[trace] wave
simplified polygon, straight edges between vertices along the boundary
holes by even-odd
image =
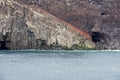
[[[33,49],[29,49],[27,50],[4,50],[0,51],[0,54],[5,53],[104,53],[102,52],[106,53],[110,53],[108,52],[115,53],[113,52],[117,53],[120,53],[120,50],[37,50]]]

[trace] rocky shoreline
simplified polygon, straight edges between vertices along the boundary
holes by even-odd
[[[120,0],[48,0],[17,0],[26,4],[32,5],[36,5],[41,8],[46,10],[57,17],[58,17],[71,24],[79,29],[84,31],[85,32],[89,33],[89,35],[91,35],[96,44],[97,49],[120,49],[120,14],[119,16],[120,10]]]
[[[50,1],[44,0],[0,0],[0,45],[1,45],[0,49],[9,49],[13,50],[24,49],[52,49],[50,50],[57,49],[87,49],[93,49],[102,50],[111,49],[115,50],[116,49],[120,49],[120,14],[119,16],[120,10],[120,1],[118,0],[48,0]]]
[[[29,5],[19,2],[16,0],[1,0],[0,5],[0,49],[20,50],[29,49],[42,49],[49,50],[49,49],[53,50],[64,49],[68,50],[79,49],[95,49],[96,47],[94,43],[91,39],[92,39],[88,34],[78,29],[66,22],[56,17],[45,11],[40,8],[33,5]]]

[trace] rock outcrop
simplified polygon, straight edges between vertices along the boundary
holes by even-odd
[[[19,0],[17,1],[22,1],[24,3],[32,5],[38,5],[39,7],[44,9],[48,11],[54,15],[64,20],[82,30],[89,33],[90,34],[97,45],[97,49],[120,49],[120,0]]]
[[[58,18],[43,10],[37,6],[35,5],[29,5],[25,4],[20,1],[16,0],[0,0],[0,48],[3,49],[10,49],[14,50],[19,49],[95,49],[95,45],[92,41],[91,39],[92,39],[88,34],[80,30]]]

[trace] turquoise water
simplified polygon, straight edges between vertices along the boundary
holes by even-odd
[[[0,51],[0,80],[120,80],[120,52],[119,50],[113,51],[108,50],[104,51],[97,51],[87,50],[89,51],[81,50],[82,51],[77,50],[71,51],[59,50],[46,50],[48,51],[43,50],[39,51],[31,50],[25,50],[21,51]]]

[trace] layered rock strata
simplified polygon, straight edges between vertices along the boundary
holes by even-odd
[[[17,0],[27,4],[38,5],[39,7],[44,9],[48,11],[54,15],[70,23],[76,27],[84,31],[89,33],[93,38],[93,40],[96,44],[97,45],[97,49],[120,49],[120,0]]]
[[[92,41],[91,39],[92,39],[88,34],[80,30],[58,18],[43,10],[37,6],[33,5],[27,5],[23,3],[17,1],[11,0],[0,0],[0,48],[3,49],[9,49],[13,50],[24,49],[95,49],[95,45]]]

